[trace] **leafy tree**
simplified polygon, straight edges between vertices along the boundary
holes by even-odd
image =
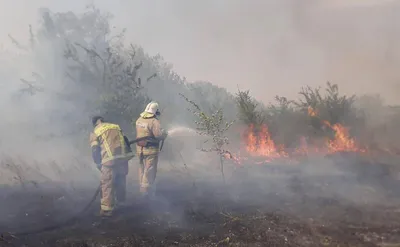
[[[307,125],[306,120],[303,114],[299,111],[296,108],[293,100],[290,100],[285,97],[277,96],[275,98],[275,103],[270,103],[266,109],[266,122],[269,128],[270,133],[275,142],[282,144],[287,147],[289,147],[297,144],[299,138],[305,134]]]
[[[221,107],[232,116],[236,113],[231,106],[234,97],[224,89],[207,82],[188,83],[185,78],[174,72],[171,64],[164,61],[161,55],[151,56],[144,52],[142,48],[136,45],[125,46],[125,28],[119,32],[111,28],[109,23],[113,16],[109,13],[104,13],[93,6],[89,6],[83,14],[76,14],[72,12],[53,13],[45,8],[41,10],[42,24],[36,32],[30,27],[30,36],[29,45],[22,44],[11,37],[15,45],[25,51],[31,51],[37,65],[34,70],[36,77],[32,78],[23,78],[24,88],[20,91],[32,95],[39,93],[51,94],[57,102],[65,101],[67,105],[73,104],[75,109],[80,109],[72,115],[68,111],[68,117],[74,120],[77,125],[68,127],[75,130],[80,129],[88,120],[87,116],[97,113],[104,114],[114,121],[118,122],[126,128],[130,128],[133,119],[134,121],[150,100],[155,100],[160,103],[163,113],[164,122],[175,122],[183,123],[192,117],[187,111],[182,111],[182,99],[178,93],[185,94],[198,101],[206,99],[202,104],[203,109],[212,109]]]
[[[237,91],[235,99],[238,110],[239,118],[244,124],[249,125],[259,126],[264,122],[265,118],[262,113],[258,108],[259,107],[259,103],[251,96],[250,97],[250,92],[249,90],[245,91],[241,91],[239,90]]]
[[[319,116],[325,120],[329,121],[331,124],[342,123],[346,123],[346,121],[350,121],[354,111],[353,105],[355,101],[355,94],[349,97],[345,95],[340,95],[338,85],[327,82],[327,86],[325,90],[326,94],[322,96],[320,92],[321,87],[313,89],[308,86],[302,89],[299,93],[302,97],[294,104],[298,107],[304,112],[307,113],[311,106],[313,110],[317,111]]]
[[[37,61],[36,71],[32,74],[34,79],[20,79],[27,86],[20,91],[34,95],[38,93],[46,94],[59,108],[51,113],[64,128],[61,132],[70,135],[87,136],[82,134],[88,131],[89,115],[101,114],[111,121],[121,124],[125,130],[129,130],[132,117],[139,114],[148,98],[143,92],[143,84],[154,78],[155,74],[145,75],[144,79],[139,75],[143,62],[136,55],[138,48],[132,45],[125,47],[124,42],[125,29],[115,34],[111,33],[109,21],[112,16],[107,13],[102,13],[91,5],[84,14],[77,15],[71,12],[61,13],[52,13],[47,10],[42,9],[42,25],[35,34],[30,27],[30,44],[29,48]],[[59,111],[69,105],[75,111]],[[52,65],[52,70],[47,69],[49,61]],[[66,121],[59,121],[67,118],[71,121]]]
[[[224,166],[224,158],[228,157],[232,158],[232,154],[226,149],[226,145],[229,144],[229,139],[225,134],[227,130],[231,127],[234,121],[228,122],[225,119],[222,109],[217,109],[214,113],[210,114],[205,113],[196,103],[189,99],[185,96],[181,94],[182,98],[190,104],[191,108],[189,109],[192,113],[197,119],[195,123],[197,127],[196,129],[198,134],[204,136],[210,137],[212,142],[211,147],[207,148],[202,148],[202,151],[207,152],[215,152],[219,155],[220,159],[220,170],[225,183]]]

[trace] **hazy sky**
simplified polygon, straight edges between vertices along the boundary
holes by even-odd
[[[38,7],[47,7],[55,12],[68,10],[83,11],[86,4],[93,3],[102,10],[109,11],[115,15],[114,26],[128,28],[128,38],[141,45],[151,54],[159,53],[168,61],[173,63],[176,71],[190,80],[207,80],[235,92],[237,85],[244,89],[250,89],[256,97],[266,102],[277,94],[295,97],[300,87],[305,84],[314,85],[323,84],[328,80],[340,84],[346,92],[368,93],[380,93],[392,101],[398,98],[400,79],[399,71],[400,65],[400,1],[392,0],[219,0],[93,0],[0,0],[0,44],[7,48],[10,43],[7,35],[10,33],[22,40],[27,36],[28,24],[36,25],[38,18],[37,11]]]

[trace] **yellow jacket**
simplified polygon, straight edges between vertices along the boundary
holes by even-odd
[[[130,160],[135,155],[131,152],[129,152],[127,144],[125,141],[123,133],[119,125],[110,123],[100,123],[95,127],[93,131],[90,135],[90,146],[93,148],[99,146],[101,150],[101,164],[116,160]]]

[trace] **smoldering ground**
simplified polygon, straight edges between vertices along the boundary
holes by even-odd
[[[226,183],[223,182],[219,172],[218,159],[211,154],[196,153],[188,142],[186,148],[192,151],[181,150],[183,157],[167,159],[167,149],[162,153],[157,178],[157,196],[152,203],[146,204],[139,199],[136,177],[137,159],[133,160],[130,166],[128,189],[128,198],[129,206],[120,210],[113,219],[102,221],[94,215],[98,210],[98,199],[89,211],[82,215],[76,223],[57,228],[56,230],[35,235],[22,236],[3,234],[3,241],[16,244],[69,246],[75,244],[94,246],[102,244],[145,246],[167,245],[211,246],[217,244],[233,243],[241,246],[271,244],[282,246],[319,246],[322,240],[332,244],[345,244],[350,242],[354,245],[363,246],[384,241],[394,241],[399,214],[396,212],[399,196],[389,192],[398,185],[382,186],[389,178],[376,173],[371,176],[379,181],[356,179],[361,170],[350,162],[350,158],[339,161],[340,156],[334,159],[322,158],[311,158],[302,164],[274,163],[259,165],[250,162],[241,167],[226,162],[225,169]],[[77,184],[73,190],[46,189],[47,186],[10,193],[2,206],[2,232],[15,232],[38,229],[44,225],[63,222],[84,207],[95,189]],[[170,142],[179,140],[171,136]],[[379,235],[378,239],[366,240],[371,237],[375,238]],[[195,142],[196,138],[190,137]]]

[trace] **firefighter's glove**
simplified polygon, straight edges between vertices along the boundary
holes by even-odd
[[[165,139],[166,139],[168,135],[168,131],[164,129],[163,128],[163,133],[162,138]]]
[[[98,170],[101,171],[102,164],[96,164]]]
[[[99,146],[93,146],[92,149],[92,157],[95,164],[99,165],[100,164],[101,166],[101,150]]]

